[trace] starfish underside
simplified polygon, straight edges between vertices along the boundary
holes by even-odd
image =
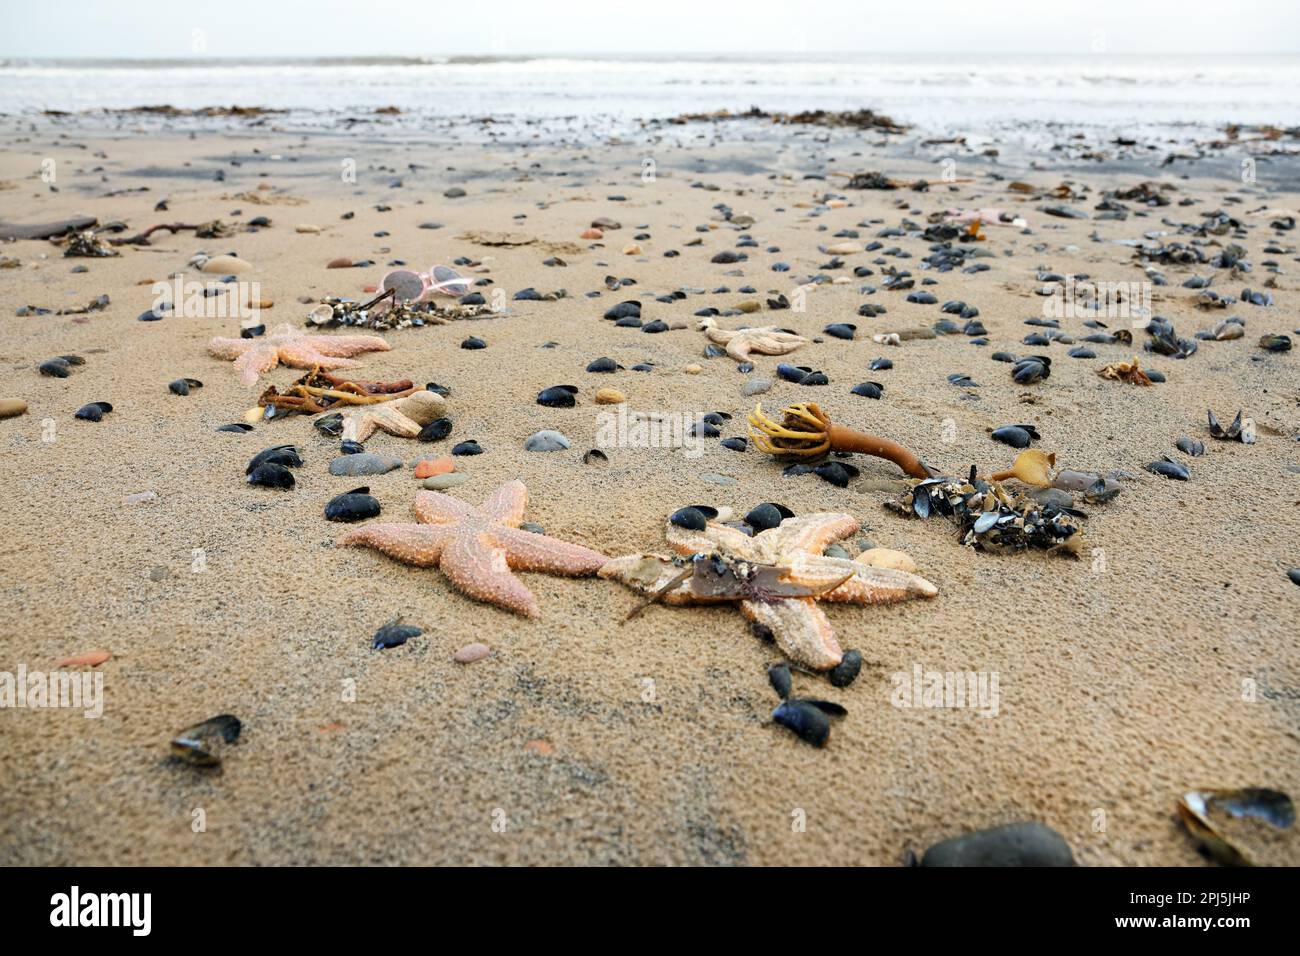
[[[737,529],[711,521],[703,531],[690,531],[669,523],[666,534],[670,546],[681,557],[716,554],[727,560],[778,567],[784,583],[809,590],[810,596],[759,599],[733,594],[700,594],[683,575],[685,567],[669,559],[640,553],[614,559],[600,569],[600,577],[616,580],[670,605],[712,604],[737,601],[744,616],[768,629],[783,652],[793,661],[818,671],[836,667],[844,655],[828,619],[816,602],[820,600],[864,604],[880,604],[936,595],[937,587],[918,575],[823,555],[826,546],[856,533],[860,524],[848,514],[820,513],[787,519],[781,525],[750,537]]]
[[[304,369],[318,368],[326,370],[353,367],[361,364],[349,357],[366,352],[390,350],[391,346],[380,337],[361,335],[331,335],[309,334],[295,330],[287,323],[279,326],[268,335],[257,339],[237,339],[214,337],[209,344],[209,352],[217,358],[234,361],[234,367],[245,387],[255,385],[260,376],[281,364]]]
[[[709,318],[699,326],[713,343],[723,346],[731,357],[741,362],[746,361],[751,353],[767,355],[783,355],[805,345],[808,340],[796,334],[774,326],[728,330],[720,329]]]
[[[415,510],[419,523],[386,523],[366,525],[342,536],[339,545],[367,545],[405,563],[421,567],[439,567],[454,586],[468,595],[533,618],[539,615],[536,597],[515,577],[511,570],[537,571],[574,577],[592,575],[609,560],[606,556],[587,548],[519,528],[527,504],[527,489],[520,480],[503,483],[478,509],[447,494],[422,490],[416,495]]]

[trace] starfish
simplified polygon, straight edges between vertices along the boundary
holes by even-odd
[[[390,350],[391,346],[380,337],[359,335],[311,335],[295,330],[286,322],[261,339],[235,339],[214,337],[209,344],[209,352],[217,358],[235,361],[235,368],[245,386],[253,386],[260,376],[280,364],[307,369],[318,367],[325,370],[357,366],[361,364],[347,357],[365,352]]]
[[[616,558],[599,570],[600,577],[617,580],[670,605],[708,604],[738,601],[743,615],[770,631],[779,647],[791,660],[818,671],[836,667],[844,656],[829,621],[816,600],[872,604],[891,603],[917,597],[933,597],[938,591],[932,583],[915,574],[822,555],[825,546],[856,533],[860,522],[845,513],[818,513],[788,519],[751,537],[737,529],[711,521],[698,532],[669,523],[666,534],[669,545],[681,557],[716,556],[727,566],[748,577],[748,583],[737,585],[738,576],[718,583],[716,562],[706,562],[703,580],[698,562],[694,574],[679,561],[638,554]]]
[[[378,429],[399,437],[413,438],[418,436],[422,428],[442,415],[447,404],[440,394],[426,390],[421,390],[399,400],[362,406],[344,415],[344,421],[341,439],[365,442]]]
[[[445,493],[422,491],[416,495],[415,510],[419,523],[381,523],[359,528],[338,539],[341,545],[367,545],[405,563],[421,567],[438,566],[457,588],[470,596],[534,618],[540,614],[536,597],[511,573],[511,569],[575,576],[593,575],[610,559],[598,552],[537,533],[519,529],[527,502],[527,488],[520,480],[503,483],[478,509]]]
[[[754,328],[746,328],[730,331],[719,328],[712,318],[704,318],[699,327],[713,343],[724,346],[728,354],[738,361],[746,361],[751,352],[766,355],[783,355],[805,345],[808,340],[790,331],[773,326]]]

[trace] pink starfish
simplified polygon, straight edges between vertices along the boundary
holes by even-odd
[[[443,492],[422,491],[416,495],[415,510],[419,523],[386,523],[369,525],[347,533],[337,542],[342,545],[365,544],[406,563],[421,567],[438,566],[456,587],[470,596],[534,618],[540,614],[536,598],[514,575],[510,569],[546,572],[570,576],[592,576],[609,558],[595,551],[541,534],[519,529],[527,503],[527,488],[518,480],[503,483],[478,509]]]
[[[217,358],[236,361],[234,367],[246,387],[257,383],[259,376],[273,369],[280,363],[297,368],[310,369],[316,367],[326,370],[355,367],[361,364],[347,357],[365,352],[390,350],[391,346],[380,337],[361,335],[314,335],[296,330],[286,323],[279,326],[268,335],[259,339],[235,339],[214,337],[209,344],[209,352]]]

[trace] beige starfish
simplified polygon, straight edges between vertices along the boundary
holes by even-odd
[[[422,427],[440,417],[445,411],[446,403],[442,396],[432,391],[421,390],[399,400],[361,406],[345,414],[341,439],[362,442],[368,440],[377,429],[396,436],[411,438],[417,437]]]
[[[279,363],[298,368],[310,369],[316,367],[327,370],[354,367],[361,364],[347,357],[370,351],[387,351],[392,346],[377,336],[353,335],[311,335],[294,329],[287,323],[279,326],[264,338],[252,339],[214,337],[209,344],[209,352],[217,358],[235,361],[234,369],[240,374],[241,383],[248,387],[257,383],[259,376],[275,368]]]
[[[729,355],[738,361],[746,361],[751,352],[767,355],[781,355],[793,351],[809,341],[801,336],[775,326],[742,329],[730,331],[719,328],[713,318],[704,318],[698,327],[714,343],[723,346]]]
[[[700,580],[699,567],[693,577],[681,578],[690,567],[662,558],[638,554],[616,558],[599,570],[600,577],[617,580],[673,606],[738,601],[745,616],[770,630],[780,649],[793,661],[816,670],[828,670],[840,664],[843,654],[827,617],[816,602],[820,600],[866,604],[890,603],[918,597],[933,597],[938,591],[932,583],[912,573],[822,555],[826,546],[857,532],[860,523],[848,514],[820,513],[787,519],[778,526],[750,537],[737,529],[710,521],[703,531],[692,531],[669,523],[665,537],[674,551],[683,557],[717,555],[744,574],[758,572],[751,587],[713,586]]]
[[[544,535],[519,529],[527,502],[527,488],[518,480],[503,483],[478,509],[444,493],[423,491],[416,495],[415,510],[419,523],[383,523],[358,528],[339,539],[339,545],[367,545],[399,560],[419,567],[438,566],[457,588],[470,596],[534,618],[540,613],[535,596],[511,573],[511,569],[575,576],[593,575],[609,558],[595,551]]]

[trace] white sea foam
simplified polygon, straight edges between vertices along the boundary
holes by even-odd
[[[624,120],[755,106],[774,111],[872,108],[924,129],[955,130],[1061,123],[1123,129],[1179,125],[1218,126],[1231,122],[1300,125],[1300,57],[983,56],[966,58],[865,54],[858,56],[540,58],[492,57],[327,61],[213,60],[123,61],[0,61],[0,112],[79,111],[166,103],[179,108],[240,104],[324,114],[371,112],[378,107],[394,106],[419,117],[448,118],[508,115],[525,119],[602,116]]]

